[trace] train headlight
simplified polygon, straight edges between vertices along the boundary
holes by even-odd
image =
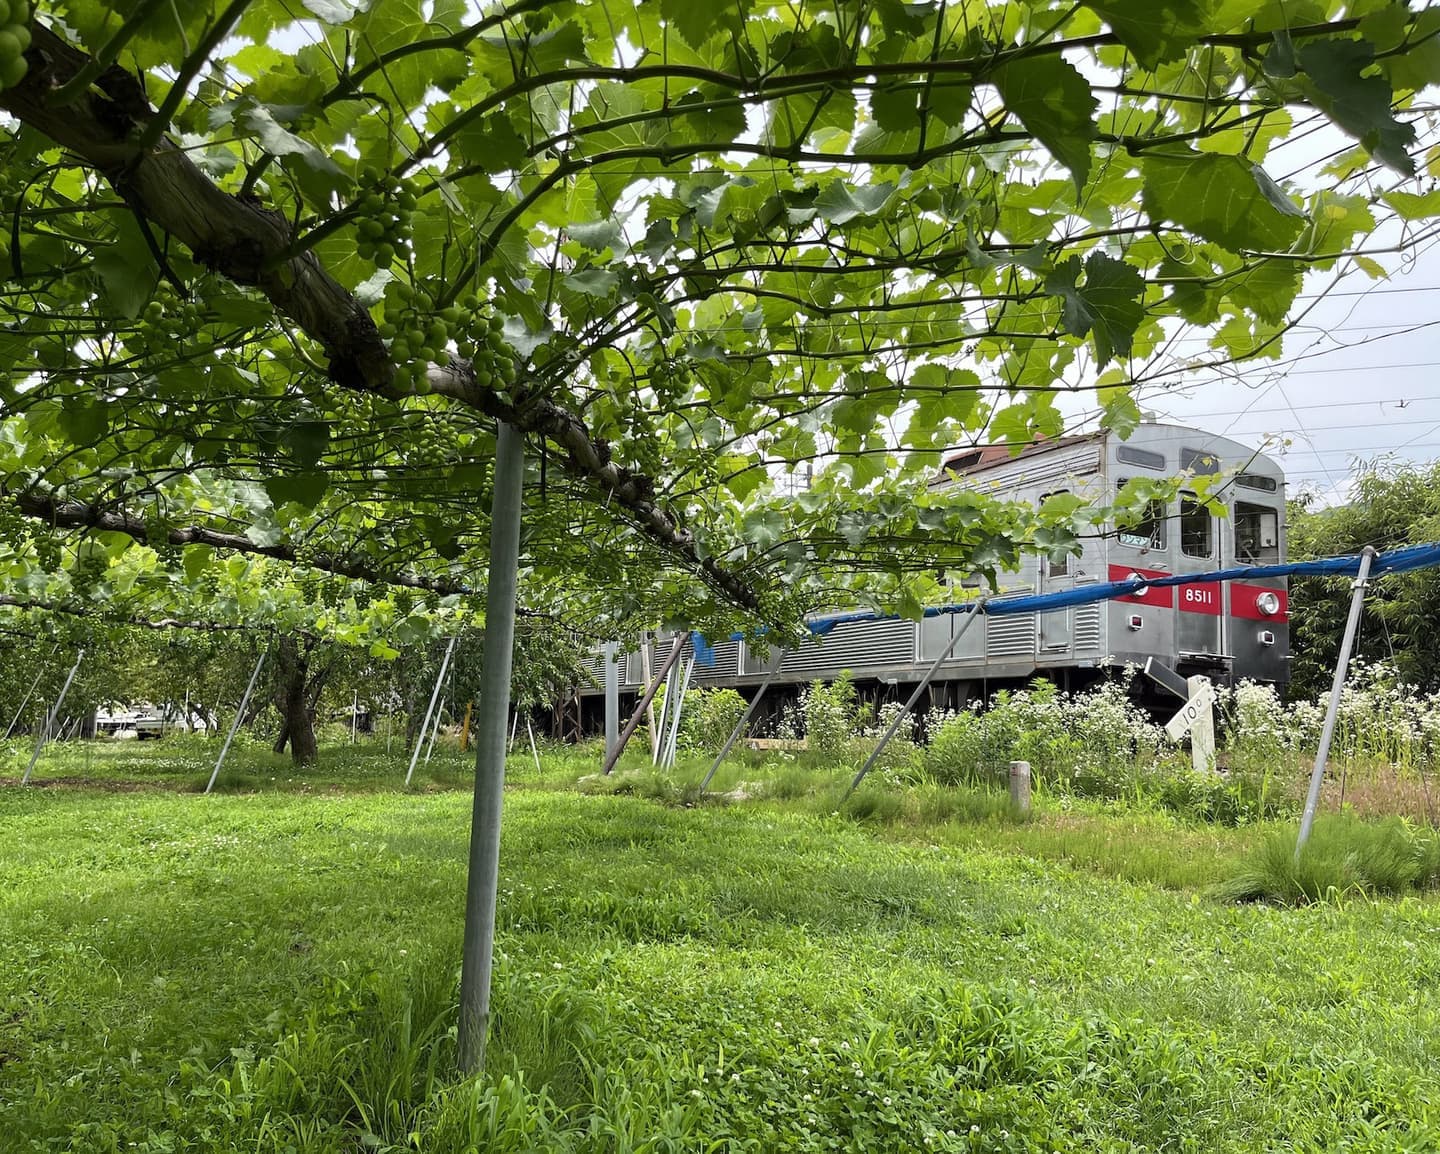
[[[1278,593],[1271,591],[1266,591],[1257,595],[1255,603],[1257,610],[1263,615],[1268,617],[1276,615],[1280,608],[1280,599]]]

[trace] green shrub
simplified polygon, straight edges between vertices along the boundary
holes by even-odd
[[[737,691],[727,688],[702,688],[688,691],[685,698],[679,743],[682,749],[713,754],[719,751],[745,712],[747,702]]]
[[[848,740],[856,728],[856,692],[849,674],[845,672],[834,682],[829,684],[818,680],[811,683],[800,695],[799,706],[808,750],[825,758],[836,759],[846,752]]]

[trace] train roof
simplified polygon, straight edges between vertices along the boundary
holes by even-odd
[[[931,482],[936,485],[980,476],[995,468],[1013,466],[1016,462],[1087,444],[1104,445],[1112,436],[1123,446],[1141,449],[1156,442],[1182,445],[1182,453],[1173,461],[1167,461],[1164,467],[1152,466],[1165,475],[1174,475],[1188,471],[1213,472],[1198,463],[1213,454],[1226,459],[1243,462],[1245,472],[1271,475],[1283,481],[1283,471],[1275,461],[1263,454],[1229,438],[1188,426],[1145,421],[1126,439],[1104,429],[1052,438],[1043,438],[1022,447],[1018,453],[1007,443],[961,446],[949,451],[943,460],[941,471]],[[1187,449],[1192,455],[1191,460],[1184,460]],[[1194,443],[1185,447],[1187,439]]]

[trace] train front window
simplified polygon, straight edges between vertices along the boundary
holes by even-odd
[[[1180,520],[1181,550],[1184,555],[1196,558],[1210,558],[1213,554],[1213,522],[1210,512],[1197,496],[1191,493],[1181,493]]]
[[[1134,548],[1153,550],[1162,550],[1166,548],[1166,523],[1167,511],[1165,503],[1159,500],[1150,500],[1139,519],[1117,530],[1116,538],[1119,544]],[[1122,488],[1127,482],[1122,479],[1120,483]]]
[[[1234,519],[1235,560],[1242,564],[1273,564],[1280,562],[1278,513],[1275,509],[1245,502],[1236,502]]]

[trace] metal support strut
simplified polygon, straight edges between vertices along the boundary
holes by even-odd
[[[649,706],[653,701],[659,687],[679,659],[690,634],[682,632],[676,635],[671,651],[651,682],[621,733],[614,751],[608,754],[602,771],[606,775],[611,773]]]
[[[243,695],[234,720],[223,745],[211,776],[204,792],[208,794],[212,791],[220,772],[233,739],[242,721],[257,679],[265,660],[267,653],[262,650]]]
[[[783,664],[784,654],[782,653],[781,659],[762,683],[735,727],[727,739],[700,785],[698,792],[703,795],[719,767],[727,756],[743,732],[759,705],[761,700]]]
[[[949,643],[935,660],[882,737],[874,750],[850,784],[842,800],[849,797],[859,786],[911,711],[921,695],[927,688],[942,664],[948,659],[961,638],[972,623],[984,613],[986,598],[982,597],[976,601],[964,621],[954,633]]]
[[[1339,707],[1346,681],[1351,653],[1357,632],[1372,563],[1377,554],[1373,547],[1366,546],[1361,555],[1357,576],[1353,584],[1350,609],[1338,657],[1331,691],[1296,845],[1295,853],[1297,860],[1310,835],[1319,801],[1327,761],[1335,730]]]
[[[450,638],[434,688],[421,726],[418,732],[415,746],[405,779],[405,786],[409,786],[418,761],[421,747],[425,742],[430,729],[430,724],[451,658],[458,635],[457,633]]]
[[[27,784],[44,746],[83,658],[85,650],[81,648],[56,701],[46,718],[30,761],[22,778],[22,785]]]

